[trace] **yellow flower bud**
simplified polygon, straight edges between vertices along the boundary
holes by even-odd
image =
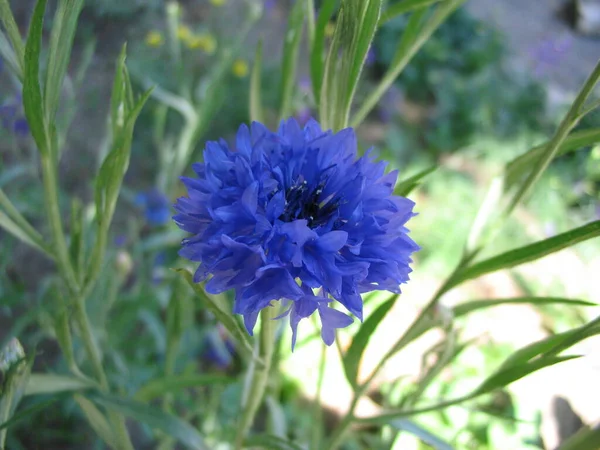
[[[160,32],[156,31],[150,31],[146,36],[145,41],[148,46],[153,47],[159,47],[163,45],[164,41],[163,35]]]
[[[243,78],[247,76],[249,71],[249,68],[247,62],[241,59],[237,59],[234,63],[232,67],[232,71],[235,76],[239,78]]]
[[[210,0],[210,3],[215,6],[219,7],[224,5],[226,1],[227,0]]]
[[[177,28],[177,38],[183,41],[187,41],[188,40],[192,37],[192,33],[189,27],[185,25],[179,25]]]

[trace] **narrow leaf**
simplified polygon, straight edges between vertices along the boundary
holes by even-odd
[[[263,117],[263,113],[261,89],[262,58],[262,51],[263,45],[261,39],[257,46],[254,60],[254,64],[251,76],[250,85],[250,117],[251,121],[257,121],[262,123],[264,121]]]
[[[22,38],[10,7],[8,0],[0,0],[0,19],[10,41],[16,64],[14,65],[18,78],[22,80],[23,74],[24,47]]]
[[[446,290],[456,286],[467,280],[476,278],[485,274],[512,267],[529,262],[533,261],[568,247],[600,235],[600,220],[538,242],[507,252],[483,261],[474,264],[459,271],[446,286]]]
[[[106,418],[94,404],[86,398],[79,394],[75,394],[74,398],[83,412],[89,424],[99,437],[111,448],[117,448],[116,444],[117,440]]]
[[[152,380],[140,388],[133,398],[142,402],[150,402],[156,398],[167,394],[185,389],[220,384],[229,384],[236,380],[230,377],[222,375],[187,374],[156,379]]]
[[[37,232],[35,235],[29,234],[21,227],[14,222],[10,217],[0,210],[0,227],[24,243],[34,248],[42,253],[52,257],[48,249],[42,246],[42,242],[39,242]]]
[[[46,0],[38,0],[35,7],[31,21],[29,33],[25,48],[24,67],[23,96],[23,104],[25,113],[30,130],[38,148],[42,155],[46,154],[50,151],[47,139],[46,125],[44,120],[44,116],[42,96],[39,81],[39,63],[41,48],[44,15],[46,4]]]
[[[146,424],[152,428],[160,430],[183,444],[188,448],[195,450],[202,450],[207,448],[202,437],[195,428],[188,423],[176,417],[161,411],[157,408],[153,407],[131,400],[99,392],[95,392],[89,396],[92,401],[106,408],[138,421]]]
[[[0,424],[0,430],[3,430],[11,426],[48,407],[56,402],[60,398],[56,397],[48,400],[37,403],[27,408],[21,410],[17,413],[13,415],[10,419]]]
[[[427,7],[433,4],[443,0],[402,0],[389,6],[382,15],[379,22],[379,26],[380,26],[402,14]]]
[[[493,299],[472,300],[458,305],[453,308],[453,314],[455,318],[486,308],[506,304],[529,304],[533,305],[564,304],[574,306],[598,306],[597,304],[584,300],[572,299],[557,297],[517,297],[513,298]]]
[[[49,394],[67,391],[77,391],[96,387],[96,385],[93,381],[75,377],[62,375],[33,373],[29,378],[24,395],[30,395]]]
[[[570,436],[566,441],[562,442],[558,450],[598,450],[600,447],[600,423],[596,422],[596,425],[592,428],[588,426],[584,426],[577,431],[574,435]]]
[[[22,83],[23,79],[23,71],[22,67],[23,63],[23,58],[21,55],[21,61],[19,62],[14,50],[4,33],[0,29],[0,57],[2,57],[4,61],[10,69]],[[4,0],[0,0],[0,4],[1,2]]]
[[[398,297],[397,295],[393,295],[376,309],[363,323],[354,337],[350,346],[343,359],[345,373],[348,380],[352,386],[356,386],[360,362],[363,354],[370,339],[372,334],[383,319],[391,309]]]
[[[240,345],[247,355],[252,355],[253,352],[248,335],[242,328],[239,323],[235,320],[230,311],[226,311],[209,295],[205,291],[198,283],[194,283],[192,275],[187,269],[175,269],[176,272],[180,273],[194,290],[207,308],[213,313],[218,321],[225,326],[232,336]]]
[[[315,29],[315,33],[312,47],[310,49],[310,70],[314,97],[318,109],[320,101],[324,70],[325,30],[334,11],[336,4],[336,0],[324,0],[320,7]]]
[[[432,166],[432,167],[425,169],[410,177],[404,180],[397,182],[394,191],[394,195],[402,196],[405,197],[410,194],[411,191],[420,184],[425,177],[437,170],[438,166]]]
[[[407,432],[415,436],[430,447],[436,450],[453,450],[453,447],[442,439],[415,422],[407,419],[397,419],[389,421],[388,425],[397,430]]]
[[[284,44],[281,71],[282,75],[280,93],[281,106],[280,111],[280,119],[288,117],[291,112],[291,107],[296,77],[296,70],[300,45],[302,34],[306,5],[304,1],[296,1],[290,13]]]
[[[244,443],[246,448],[261,448],[277,450],[304,450],[302,446],[286,439],[277,436],[266,434],[262,434],[260,435],[252,436],[246,439]]]

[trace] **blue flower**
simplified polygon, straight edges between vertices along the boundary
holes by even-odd
[[[181,179],[188,189],[188,196],[177,199],[174,221],[181,229],[193,235],[182,242],[181,256],[200,264],[194,275],[194,282],[206,281],[206,292],[217,294],[231,289],[235,290],[234,312],[243,315],[246,327],[251,335],[260,311],[274,300],[284,300],[290,308],[281,316],[289,316],[295,344],[298,322],[317,312],[320,318],[324,343],[331,345],[336,330],[352,323],[351,317],[329,306],[335,300],[362,321],[363,307],[361,294],[379,289],[400,293],[400,285],[409,279],[411,254],[419,248],[408,236],[405,224],[414,214],[412,200],[392,195],[398,171],[385,174],[386,162],[376,162],[369,152],[358,159],[355,133],[351,128],[335,133],[322,130],[318,123],[311,119],[302,130],[294,118],[282,122],[276,134],[257,122],[239,128],[234,149],[223,140],[206,143],[204,162],[192,165],[197,177]]]
[[[23,111],[21,96],[17,94],[14,98],[0,106],[0,120],[3,128],[19,137],[25,137],[29,135],[29,127]]]
[[[161,192],[157,189],[154,188],[146,192],[140,193],[136,196],[135,203],[144,209],[145,218],[148,224],[152,226],[161,226],[166,224],[171,217],[170,203],[168,198]]]

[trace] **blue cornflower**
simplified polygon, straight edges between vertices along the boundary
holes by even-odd
[[[294,118],[282,122],[276,134],[255,121],[250,127],[240,126],[233,150],[224,140],[206,143],[204,162],[192,165],[197,177],[181,179],[188,189],[188,196],[177,199],[174,219],[179,227],[194,235],[182,242],[181,256],[201,263],[193,276],[196,283],[206,280],[206,292],[217,294],[231,289],[235,290],[234,312],[243,315],[246,327],[251,335],[259,312],[274,300],[284,299],[289,307],[282,316],[289,315],[295,345],[298,321],[318,312],[322,325],[322,337],[327,346],[333,343],[335,329],[345,327],[352,323],[351,317],[329,306],[334,299],[362,321],[363,311],[361,294],[379,289],[400,293],[399,286],[409,279],[411,254],[419,248],[408,236],[405,224],[414,214],[412,200],[392,195],[398,171],[385,174],[386,162],[376,162],[369,152],[358,159],[355,132],[349,128],[336,133],[322,130],[316,121],[310,120],[302,130]]]
[[[21,96],[17,94],[14,98],[0,106],[0,121],[3,128],[19,137],[25,137],[29,135],[29,127],[23,111]]]
[[[165,225],[171,217],[170,202],[168,198],[158,189],[154,188],[148,191],[140,193],[136,196],[135,203],[144,209],[145,218],[148,224],[152,226],[158,226]]]

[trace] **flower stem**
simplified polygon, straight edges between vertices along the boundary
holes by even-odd
[[[242,401],[242,413],[240,421],[237,428],[237,434],[235,444],[236,449],[242,449],[244,439],[253,423],[254,418],[263,399],[266,388],[274,350],[274,336],[276,328],[276,322],[272,320],[275,317],[277,309],[274,307],[266,307],[261,312],[261,326],[259,346],[260,357],[265,364],[261,365],[252,362],[248,369],[251,373],[247,374],[251,377],[249,388],[244,394]]]
[[[312,429],[311,449],[318,450],[319,448],[323,430],[322,425],[322,419],[321,394],[325,369],[325,359],[327,347],[323,345],[320,357],[319,370],[317,384],[317,388],[313,406],[313,418],[315,424]]]

